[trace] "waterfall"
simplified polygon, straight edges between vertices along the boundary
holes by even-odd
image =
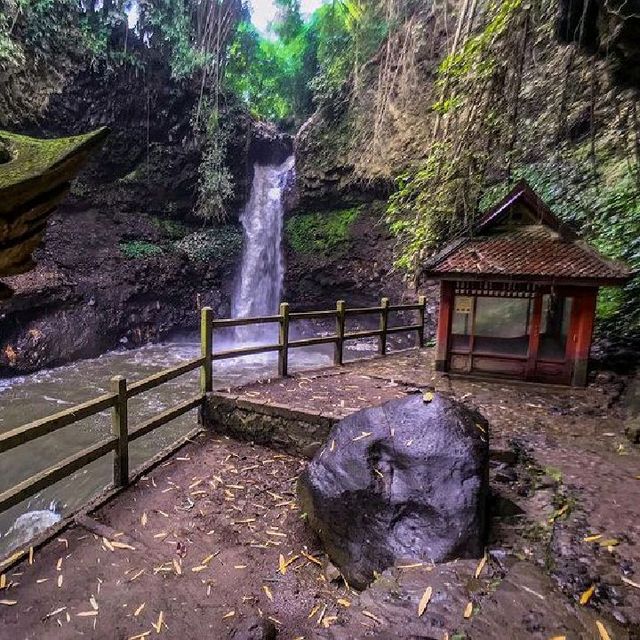
[[[279,165],[255,164],[253,180],[249,200],[240,218],[244,231],[244,245],[240,273],[236,286],[232,303],[232,317],[247,317],[277,314],[281,297],[284,272],[284,265],[281,249],[282,229],[284,208],[283,201],[283,193],[292,176],[294,169],[294,156],[292,155]],[[238,327],[235,338],[243,342],[255,341],[256,337],[264,337],[264,329],[257,331],[258,327],[254,326],[248,328]]]

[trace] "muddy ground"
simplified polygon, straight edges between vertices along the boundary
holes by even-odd
[[[347,365],[339,376],[320,372],[264,384],[261,392],[280,403],[306,400],[321,407],[353,408],[373,397],[434,387],[479,408],[491,422],[492,528],[485,561],[480,558],[433,566],[419,562],[386,570],[370,588],[358,595],[324,569],[322,552],[295,503],[295,479],[306,461],[268,449],[204,434],[115,500],[91,515],[93,520],[70,530],[6,573],[7,588],[0,592],[0,620],[11,638],[130,638],[141,637],[228,638],[244,622],[256,615],[272,620],[282,638],[417,638],[428,639],[549,638],[640,639],[640,452],[623,437],[625,410],[622,379],[603,375],[585,391],[442,378],[434,376],[428,350]],[[421,617],[418,603],[430,586],[433,594]]]

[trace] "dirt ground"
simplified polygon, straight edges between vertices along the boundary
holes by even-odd
[[[321,638],[432,638],[448,640],[502,638],[507,633],[513,640],[562,638],[640,639],[640,452],[623,437],[624,409],[623,380],[603,375],[585,391],[435,377],[427,350],[347,365],[340,375],[329,369],[237,390],[239,396],[303,409],[338,413],[431,386],[480,409],[491,423],[493,525],[485,560],[466,560],[433,567],[424,563],[389,569],[363,594],[351,592],[341,579],[331,583],[324,577],[322,552],[295,503],[295,479],[306,462],[269,449],[206,434],[191,443],[123,494],[91,515],[92,520],[68,530],[5,574],[5,588],[0,593],[0,637],[15,638],[228,638],[241,623],[257,615],[272,619],[283,640]],[[429,586],[433,593],[423,616],[417,616],[418,603]]]

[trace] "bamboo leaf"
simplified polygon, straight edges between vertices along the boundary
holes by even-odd
[[[429,602],[431,598],[433,589],[430,585],[425,591],[419,602],[418,607],[418,617],[421,617],[426,609]]]

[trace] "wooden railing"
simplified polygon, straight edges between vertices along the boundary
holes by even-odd
[[[120,376],[113,377],[111,392],[47,417],[13,429],[0,435],[0,454],[8,451],[111,408],[112,435],[107,437],[29,478],[0,494],[0,512],[4,511],[113,451],[113,485],[117,488],[129,484],[129,443],[149,433],[188,412],[201,406],[206,393],[213,391],[213,361],[269,352],[278,352],[278,376],[288,376],[289,349],[325,344],[334,344],[334,364],[343,365],[344,341],[378,336],[378,354],[386,355],[388,334],[403,332],[416,332],[418,347],[424,344],[425,297],[421,296],[417,304],[390,305],[388,298],[382,298],[380,306],[363,308],[347,308],[344,301],[338,301],[335,310],[303,312],[290,312],[288,303],[281,303],[279,315],[233,319],[214,319],[212,309],[204,307],[201,312],[201,356],[128,385],[126,379]],[[173,407],[155,415],[130,429],[128,403],[130,399],[196,369],[200,369],[200,388],[197,394]],[[214,352],[214,329],[269,323],[280,325],[278,344],[254,346]],[[335,334],[295,340],[289,340],[289,331],[292,320],[335,319]],[[347,318],[367,314],[379,314],[379,329],[345,332]],[[389,327],[389,313],[418,311],[418,323]]]

